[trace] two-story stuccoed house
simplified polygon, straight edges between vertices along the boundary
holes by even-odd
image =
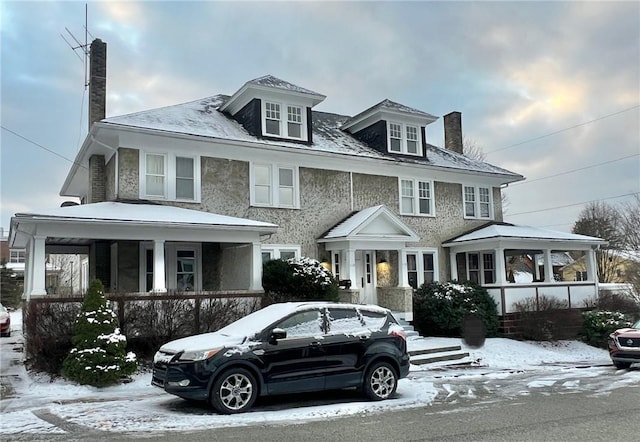
[[[386,99],[353,116],[315,111],[325,95],[269,75],[246,82],[232,95],[216,95],[187,103],[125,115],[105,118],[105,67],[99,63],[105,45],[97,39],[92,45],[90,130],[62,187],[61,195],[80,198],[81,204],[17,215],[11,221],[11,245],[28,249],[25,297],[45,295],[44,253],[86,253],[86,279],[100,278],[109,291],[134,292],[261,290],[262,262],[274,258],[311,257],[323,262],[343,284],[342,297],[355,302],[374,303],[410,313],[412,290],[427,281],[472,280],[489,287],[503,313],[509,311],[513,302],[541,292],[568,298],[574,304],[598,293],[593,251],[601,239],[503,224],[501,188],[524,179],[521,175],[463,155],[461,115],[458,111],[444,116],[445,149],[428,143],[428,128],[438,117]],[[551,252],[577,250],[586,253],[588,280],[577,282],[555,281],[551,269]],[[509,258],[525,254],[543,258],[534,282],[523,286],[509,281]]]

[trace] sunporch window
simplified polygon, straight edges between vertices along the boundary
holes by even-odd
[[[496,282],[495,273],[495,260],[493,252],[489,253],[466,253],[467,280],[477,284],[492,284]]]

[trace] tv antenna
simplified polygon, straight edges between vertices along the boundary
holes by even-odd
[[[84,44],[79,41],[67,27],[64,28],[71,38],[76,44],[75,46],[66,38],[64,34],[59,34],[62,38],[73,51],[74,53],[83,64],[84,70],[84,84],[85,90],[89,86],[88,71],[88,58],[90,55],[88,40],[89,35],[92,39],[96,39],[88,30],[87,22],[88,20],[88,7],[85,2],[85,14],[84,37]],[[82,56],[78,53],[81,52]]]

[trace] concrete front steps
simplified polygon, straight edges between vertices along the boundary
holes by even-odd
[[[405,320],[403,313],[394,313],[394,315],[407,334],[407,341],[410,359],[411,364],[420,366],[429,365],[440,367],[445,366],[469,366],[473,362],[468,352],[463,352],[461,345],[429,345],[429,339],[420,336],[419,334],[409,322]]]

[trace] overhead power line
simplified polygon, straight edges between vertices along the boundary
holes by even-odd
[[[71,163],[79,166],[86,169],[86,166],[83,165],[72,160],[57,152],[25,137],[16,132],[1,125],[0,126],[1,128],[6,131],[25,141],[34,145],[42,149],[63,159]]]
[[[598,167],[612,163],[635,157],[640,157],[640,153],[638,153],[608,161],[603,162],[580,168],[566,171],[551,175],[534,179],[528,179],[525,181],[515,183],[508,185],[510,187],[527,184],[538,181],[546,179],[565,175],[593,168]]]
[[[517,216],[527,214],[536,213],[555,210],[560,209],[587,204],[592,202],[603,201],[621,198],[634,195],[636,193],[632,192],[626,194],[604,198],[587,201],[581,202],[579,203],[567,204],[560,206],[548,208],[534,210],[530,211],[515,213],[511,214],[507,213],[506,216]]]
[[[629,108],[616,112],[609,114],[584,122],[562,129],[543,135],[526,140],[510,145],[497,149],[491,151],[485,152],[486,155],[509,149],[531,142],[535,141],[558,134],[567,131],[590,124],[604,119],[624,113],[635,109],[640,108],[640,103]]]

